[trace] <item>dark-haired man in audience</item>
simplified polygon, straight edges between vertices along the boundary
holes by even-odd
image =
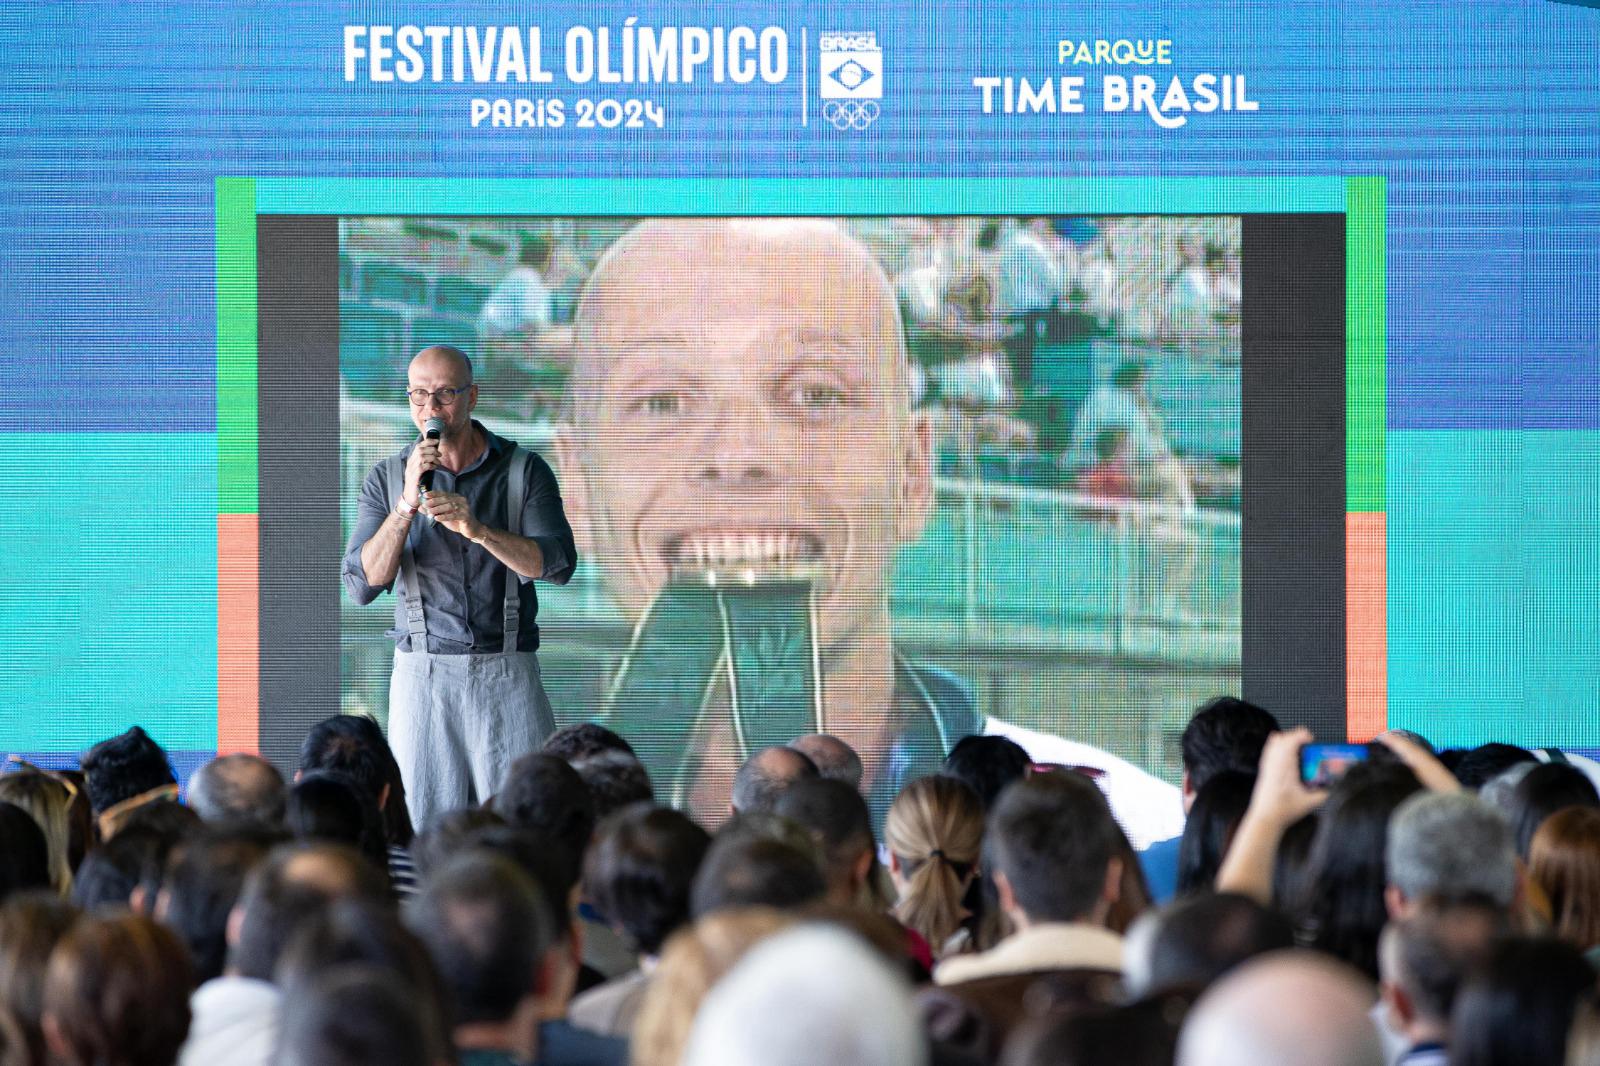
[[[248,823],[265,826],[281,825],[284,816],[286,787],[282,776],[273,764],[257,755],[246,753],[236,753],[218,757],[200,767],[189,781],[187,803],[207,823]]]
[[[655,799],[653,785],[646,768],[635,756],[626,752],[612,750],[569,760],[570,764],[585,784],[594,800],[597,821],[623,808],[640,803],[652,804]]]
[[[1119,898],[1122,873],[1120,834],[1103,794],[1088,778],[1068,771],[1032,775],[1006,789],[991,813],[985,836],[986,861],[992,870],[1000,905],[1017,931],[983,954],[947,957],[934,972],[937,984],[949,986],[980,979],[1065,969],[1122,972],[1123,940],[1105,925],[1112,906]]]
[[[609,752],[619,752],[631,755],[637,755],[627,740],[615,732],[596,723],[581,722],[562,727],[557,730],[546,740],[541,749],[544,753],[554,755],[569,762]]]
[[[108,841],[116,833],[131,812],[146,804],[159,800],[176,800],[179,788],[164,749],[139,726],[133,726],[123,733],[94,745],[82,757],[80,765],[85,777],[85,787],[101,838]]]
[[[1187,815],[1200,789],[1217,774],[1228,771],[1255,775],[1267,736],[1280,729],[1277,719],[1269,711],[1236,697],[1224,696],[1209,701],[1196,711],[1181,736],[1183,812]],[[1153,899],[1159,904],[1170,900],[1176,891],[1180,836],[1154,843],[1140,852],[1140,861]]]
[[[925,412],[912,410],[907,346],[894,290],[874,255],[842,226],[822,219],[651,219],[631,229],[606,251],[585,286],[575,313],[569,423],[557,435],[558,458],[575,534],[599,559],[606,588],[630,624],[641,624],[676,575],[702,584],[707,566],[793,590],[799,573],[812,633],[787,632],[755,659],[776,658],[786,692],[797,675],[812,675],[818,698],[785,701],[784,736],[815,730],[840,737],[862,754],[868,806],[880,816],[906,781],[937,770],[954,739],[973,733],[1004,733],[1023,745],[1037,762],[1092,766],[1139,844],[1178,830],[1177,789],[1102,750],[986,717],[969,683],[945,670],[912,661],[893,641],[889,595],[897,549],[920,539],[934,500],[933,427]],[[665,679],[694,691],[699,705],[668,723],[677,741],[646,756],[658,787],[704,817],[717,817],[731,777],[752,746],[725,676],[697,654],[696,676]],[[627,715],[648,715],[647,707],[624,706]]]
[[[290,991],[283,1008],[282,1039],[274,1066],[439,1066],[430,1056],[428,1036],[412,988],[394,974],[369,964],[340,965]]]
[[[810,832],[817,845],[827,886],[827,902],[843,908],[868,904],[867,892],[876,863],[876,848],[868,808],[859,793],[843,781],[820,779],[798,780],[778,798],[774,813],[792,820]]]
[[[864,769],[860,755],[841,739],[827,734],[806,734],[790,742],[788,746],[810,758],[823,778],[840,781],[857,790],[861,787]]]
[[[731,806],[734,814],[773,812],[780,796],[798,780],[817,778],[819,770],[809,757],[792,748],[774,745],[752,754],[741,766],[735,776],[731,793]]]
[[[1416,909],[1407,917],[1389,922],[1379,940],[1380,990],[1388,1028],[1401,1036],[1404,1051],[1397,1061],[1404,1066],[1447,1066],[1451,1014],[1457,993],[1471,971],[1483,963],[1496,939],[1510,931],[1504,913],[1487,902],[1433,904]]]
[[[823,899],[828,888],[815,850],[782,840],[735,822],[722,830],[714,840],[694,880],[691,892],[691,913],[695,920],[718,910],[738,907],[765,906],[781,909],[796,909]]]
[[[228,954],[224,974],[201,985],[191,998],[192,1023],[177,1066],[265,1066],[272,1061],[278,1037],[282,994],[274,982],[274,969],[300,922],[331,901],[352,896],[377,901],[388,899],[388,882],[365,858],[347,847],[319,844],[281,846],[248,876],[242,896],[229,915],[227,928]]]
[[[584,870],[585,894],[605,920],[621,932],[640,956],[640,967],[576,997],[569,1007],[569,1019],[580,1028],[614,1036],[629,1036],[645,996],[656,960],[668,936],[689,921],[691,887],[711,842],[705,830],[677,810],[636,807],[619,812],[600,824]]]
[[[364,793],[380,812],[386,841],[390,877],[396,893],[404,899],[415,891],[414,865],[409,848],[412,838],[410,814],[397,779],[398,768],[381,730],[373,719],[359,715],[335,715],[313,725],[302,742],[296,777],[316,772],[329,772],[341,775]]]
[[[943,763],[942,773],[964,782],[978,795],[986,810],[993,807],[1000,794],[1007,786],[1025,777],[1031,765],[1028,753],[1018,744],[1006,737],[973,735],[959,739]]]
[[[228,948],[227,938],[229,915],[237,904],[249,875],[264,862],[272,849],[287,839],[281,828],[276,829],[251,822],[234,822],[209,827],[178,846],[170,860],[155,905],[154,916],[180,934],[194,959],[197,983],[201,984],[223,975]]]
[[[453,1036],[460,1066],[525,1066],[541,1060],[538,1038],[541,1002],[551,975],[556,938],[549,911],[532,879],[508,858],[470,850],[455,857],[430,876],[417,897],[407,920],[429,949],[454,1004],[456,1025]]]
[[[1293,926],[1287,918],[1244,895],[1204,893],[1180,899],[1160,911],[1148,913],[1136,923],[1127,938],[1126,979],[1131,997],[1137,998],[1169,992],[1198,992],[1250,958],[1294,946]]]

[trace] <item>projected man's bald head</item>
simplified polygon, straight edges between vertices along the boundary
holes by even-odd
[[[559,456],[567,510],[582,548],[597,558],[609,590],[631,621],[639,617],[676,568],[711,562],[760,568],[803,565],[818,573],[818,626],[823,658],[856,641],[888,643],[887,580],[896,547],[919,535],[931,500],[931,435],[923,418],[910,411],[905,343],[892,288],[871,253],[839,226],[818,220],[692,220],[647,221],[621,238],[599,262],[577,307],[571,425],[561,437]]]

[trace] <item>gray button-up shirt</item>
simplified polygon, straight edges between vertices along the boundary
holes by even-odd
[[[510,570],[486,550],[419,514],[411,523],[407,542],[414,556],[428,635],[428,652],[436,654],[496,653],[502,650],[505,583]],[[537,577],[564,585],[576,568],[576,549],[552,469],[538,454],[529,454],[519,534],[536,542],[543,553],[544,571]],[[460,474],[437,468],[433,487],[465,496],[479,522],[507,530],[508,466],[514,444],[478,426],[489,442],[485,454]],[[361,549],[393,510],[404,485],[389,483],[387,460],[376,465],[366,477],[358,503],[356,520],[343,561],[342,574],[345,587],[355,602],[366,605],[391,586],[369,585],[360,559]],[[519,576],[521,605],[518,649],[538,648],[537,597],[531,578]],[[402,595],[396,597],[395,625],[388,633],[401,651],[412,651]],[[398,453],[404,463],[415,444]]]

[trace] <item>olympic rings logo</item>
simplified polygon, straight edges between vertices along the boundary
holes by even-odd
[[[865,130],[880,116],[879,104],[870,100],[862,102],[848,100],[842,101],[830,101],[823,103],[821,111],[823,118],[840,130],[850,129]]]

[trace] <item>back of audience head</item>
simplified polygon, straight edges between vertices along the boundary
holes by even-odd
[[[1453,769],[1454,774],[1465,788],[1476,791],[1511,767],[1520,763],[1531,763],[1536,761],[1534,755],[1524,748],[1502,743],[1488,743],[1469,750],[1460,757]]]
[[[1177,999],[1157,998],[1121,1006],[1091,1007],[1050,1015],[1019,1028],[1006,1043],[1000,1066],[1173,1066],[1185,1002]]]
[[[174,933],[150,919],[133,914],[99,918],[85,917],[64,934],[50,957],[45,982],[42,1026],[52,1062],[67,1066],[172,1066],[188,1033],[193,979],[188,953]]]
[[[1544,821],[1534,835],[1529,851],[1528,874],[1550,904],[1553,933],[1585,951],[1600,946],[1600,808],[1577,806],[1558,811]]]
[[[1516,808],[1513,798],[1517,787],[1528,773],[1541,764],[1534,759],[1514,764],[1485,782],[1475,793],[1510,823],[1515,819]]]
[[[689,922],[691,886],[712,841],[706,831],[679,811],[666,808],[633,807],[614,814],[601,823],[585,864],[584,881],[587,897],[610,924],[619,929],[634,948],[647,957],[659,955],[668,936]]]
[[[1178,850],[1177,894],[1210,890],[1233,836],[1249,804],[1255,779],[1253,775],[1230,770],[1215,774],[1196,791]]]
[[[1346,962],[1377,981],[1377,938],[1388,916],[1386,903],[1387,873],[1385,864],[1388,826],[1397,807],[1422,788],[1412,772],[1398,763],[1374,761],[1355,765],[1331,788],[1329,798],[1322,810],[1308,863],[1307,880],[1297,911],[1310,932],[1311,945]]]
[[[357,963],[338,966],[294,987],[285,998],[276,1066],[369,1066],[378,1062],[386,1066],[432,1066],[452,1059],[447,1050],[442,1057],[435,1049],[437,1041],[430,1033],[425,1014],[415,1008],[415,990],[395,975],[379,967]]]
[[[803,848],[763,834],[725,830],[714,839],[696,875],[691,890],[691,913],[696,919],[717,911],[733,907],[766,906],[782,909],[797,908],[824,898],[827,887],[815,848]]]
[[[327,771],[343,774],[370,796],[381,812],[389,845],[408,847],[414,834],[398,764],[378,723],[367,716],[339,714],[323,720],[310,729],[302,743],[298,768],[298,774]]]
[[[42,831],[46,844],[50,884],[59,894],[65,895],[70,889],[72,879],[71,848],[72,823],[71,818],[72,793],[58,777],[36,770],[27,769],[14,773],[0,774],[0,802],[12,804],[27,812]]]
[[[0,1039],[0,1060],[11,1066],[42,1066],[46,1059],[42,1023],[45,974],[49,959],[57,943],[80,917],[76,907],[57,897],[38,892],[13,898],[0,907],[0,1016],[8,1017],[14,1026],[10,1044]]]
[[[836,1066],[920,1066],[927,1061],[927,1049],[905,980],[856,937],[840,929],[810,924],[776,936],[752,949],[707,995],[694,1022],[683,1059],[684,1066],[740,1066],[757,1061],[771,1066],[810,1066],[821,1061]]]
[[[605,727],[594,723],[580,722],[557,729],[543,744],[541,751],[570,762],[616,751],[636,758],[636,752],[624,737]]]
[[[1272,906],[1283,913],[1292,913],[1308,889],[1311,849],[1316,836],[1320,812],[1313,811],[1289,825],[1282,834],[1273,862],[1272,885]]]
[[[1576,1011],[1568,1042],[1565,1066],[1600,1066],[1600,996],[1590,996],[1581,1001]]]
[[[1090,780],[1073,772],[1034,774],[1005,790],[989,817],[984,849],[1005,912],[1030,924],[1045,922],[1083,922],[1103,924],[1119,893],[1123,862],[1119,855],[1123,839],[1102,793]]]
[[[1208,701],[1196,711],[1183,731],[1181,742],[1185,802],[1190,805],[1201,789],[1215,775],[1227,771],[1255,775],[1267,737],[1281,728],[1273,713],[1237,697],[1224,696]]]
[[[281,825],[285,815],[286,787],[282,776],[273,764],[259,756],[247,753],[233,753],[216,758],[200,767],[189,780],[186,801],[204,821],[212,823],[250,823],[268,826]]]
[[[466,841],[478,830],[494,826],[503,826],[507,824],[504,818],[493,810],[479,807],[470,807],[445,812],[432,819],[425,831],[417,838],[412,849],[414,861],[419,874],[425,876],[466,845]]]
[[[818,778],[797,781],[779,797],[774,813],[795,821],[811,833],[821,859],[830,901],[843,905],[861,903],[876,865],[876,846],[872,831],[871,817],[865,801],[855,788],[841,781]]]
[[[1387,924],[1380,938],[1381,992],[1392,1030],[1403,1035],[1409,1044],[1447,1044],[1454,1003],[1465,978],[1483,964],[1497,939],[1509,932],[1505,911],[1486,902],[1429,903]]]
[[[1451,1066],[1562,1066],[1567,1040],[1578,1004],[1595,993],[1596,973],[1575,947],[1563,941],[1548,938],[1511,937],[1498,941],[1460,988],[1452,1011],[1449,1046]]]
[[[1558,811],[1571,806],[1600,807],[1600,796],[1587,776],[1576,767],[1565,763],[1550,763],[1536,766],[1526,774],[1515,788],[1512,797],[1512,821],[1519,856],[1527,860],[1533,837],[1544,820]]]
[[[1388,912],[1397,916],[1420,903],[1480,898],[1509,909],[1515,896],[1517,879],[1516,858],[1510,828],[1500,815],[1469,790],[1452,793],[1423,792],[1409,797],[1395,810],[1388,829],[1386,856]]]
[[[501,787],[494,799],[494,809],[511,825],[530,829],[559,840],[576,861],[580,861],[588,846],[596,821],[594,800],[580,776],[566,761],[553,755],[537,752],[523,755],[513,762]]]
[[[654,804],[654,789],[647,769],[635,756],[622,751],[609,751],[571,760],[570,764],[588,789],[594,802],[596,822],[614,812],[639,803]]]
[[[300,923],[280,958],[273,980],[292,998],[335,969],[350,966],[370,966],[401,980],[407,990],[408,1010],[424,1022],[421,1033],[431,1051],[427,1061],[436,1062],[449,1058],[449,1004],[443,983],[425,944],[403,924],[394,908],[359,899],[345,899],[334,902]]]
[[[810,758],[792,748],[776,746],[761,749],[746,759],[735,775],[731,795],[731,805],[734,813],[770,812],[774,810],[779,796],[797,780],[819,776],[817,768]]]
[[[944,761],[942,773],[966,783],[979,798],[985,809],[991,808],[1006,787],[1026,776],[1031,765],[1027,752],[1019,745],[1005,737],[972,735],[958,741]]]
[[[1226,893],[1200,893],[1181,899],[1145,917],[1129,938],[1127,949],[1126,979],[1131,995],[1140,996],[1178,991],[1198,992],[1251,958],[1294,946],[1294,928],[1285,916],[1245,896]]]
[[[458,1045],[463,1027],[520,1024],[520,1031],[505,1038],[519,1046],[501,1049],[519,1051],[535,1023],[549,954],[556,945],[556,932],[550,920],[550,910],[532,879],[509,858],[470,849],[454,857],[427,878],[406,919],[429,950],[453,1005]]]
[[[664,946],[634,1026],[631,1043],[631,1066],[681,1066],[692,1023],[707,992],[757,943],[797,923],[795,915],[763,907],[729,909],[708,915],[672,935]]]
[[[0,802],[0,903],[16,893],[53,889],[49,848],[44,831],[26,810],[9,802]]]
[[[1328,1066],[1383,1066],[1385,1059],[1377,1030],[1371,1021],[1372,987],[1356,971],[1319,953],[1294,951],[1273,953],[1248,962],[1213,985],[1197,1002],[1180,1033],[1177,1066]]]
[[[975,875],[982,851],[985,812],[982,800],[970,786],[954,776],[936,775],[915,779],[904,787],[891,805],[884,826],[885,843],[890,854],[890,871],[900,895],[894,911],[899,920],[923,937],[937,956],[964,919],[963,898]]]
[[[124,829],[108,842],[91,851],[77,871],[72,888],[72,899],[85,911],[105,906],[129,906],[140,912],[154,903],[171,851],[199,826],[197,816],[174,803],[164,802],[141,809]],[[187,821],[171,816],[169,808],[176,808],[187,816]]]
[[[236,823],[209,828],[178,845],[167,864],[154,915],[179,934],[192,955],[198,984],[220,976],[226,965],[228,918],[239,899],[248,877],[284,839],[283,831],[252,823]]]
[[[858,753],[842,740],[831,734],[806,734],[795,739],[788,746],[810,758],[822,778],[842,782],[852,788],[859,790],[864,774],[864,766]]]
[[[380,904],[389,899],[388,879],[359,853],[343,845],[321,842],[278,846],[249,876],[229,922],[228,974],[271,982],[283,952],[300,923],[335,900],[357,898]]]
[[[380,811],[374,799],[351,779],[337,772],[316,771],[299,776],[288,790],[284,822],[292,836],[301,840],[320,840],[348,845],[363,854],[379,868],[387,869],[387,850]]]
[[[82,757],[80,765],[85,775],[86,790],[95,816],[102,815],[109,809],[162,787],[177,783],[163,748],[139,726],[133,726],[125,732],[94,745]]]

